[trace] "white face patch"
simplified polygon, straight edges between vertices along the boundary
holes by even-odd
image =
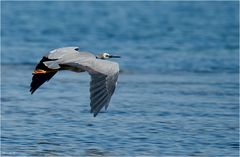
[[[109,54],[107,53],[103,53],[103,57],[105,58],[109,58]]]

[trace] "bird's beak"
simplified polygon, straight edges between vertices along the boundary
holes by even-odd
[[[121,58],[121,56],[115,55],[109,55],[109,58]]]

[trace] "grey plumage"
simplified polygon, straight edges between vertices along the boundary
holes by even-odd
[[[61,48],[53,50],[44,56],[46,60],[42,59],[41,61],[37,66],[33,74],[33,78],[30,91],[33,92],[46,81],[47,81],[51,78],[46,77],[42,77],[46,74],[56,72],[60,70],[70,70],[76,72],[82,72],[87,71],[91,75],[90,90],[90,100],[91,112],[95,117],[104,106],[106,110],[108,106],[115,89],[118,77],[119,71],[119,67],[118,63],[105,60],[103,59],[114,57],[119,58],[119,56],[113,56],[106,53],[96,56],[88,52],[80,52],[78,47],[64,47],[66,48]],[[39,86],[39,81],[41,83]]]

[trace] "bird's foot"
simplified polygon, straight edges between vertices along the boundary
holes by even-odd
[[[39,69],[35,70],[32,72],[33,75],[38,74],[46,74],[47,72],[47,71]]]

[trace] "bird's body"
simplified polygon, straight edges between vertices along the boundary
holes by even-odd
[[[82,72],[87,71],[91,75],[90,90],[90,96],[91,102],[90,104],[91,108],[91,112],[96,116],[101,109],[105,106],[105,110],[108,107],[111,97],[114,92],[118,77],[119,69],[118,63],[105,60],[103,59],[114,57],[119,58],[119,56],[113,56],[106,53],[96,56],[88,52],[80,52],[78,47],[65,47],[63,48],[55,49],[46,54],[38,64],[33,72],[33,75],[30,92],[32,94],[45,82],[51,79],[58,71],[63,70],[70,70],[76,72]]]

